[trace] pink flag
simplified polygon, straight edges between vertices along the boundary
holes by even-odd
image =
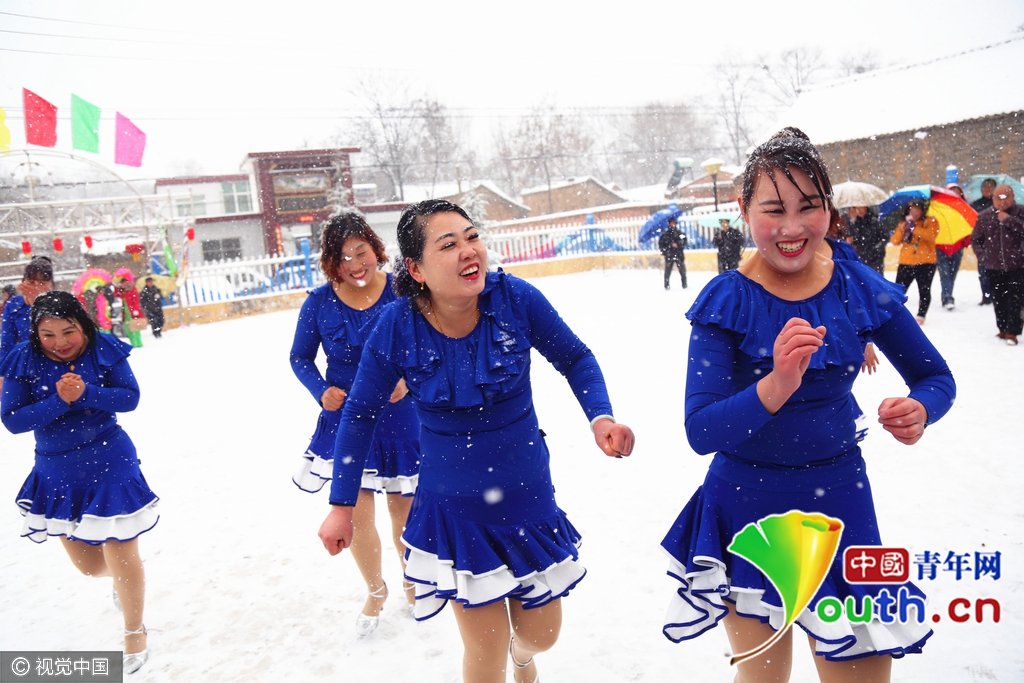
[[[146,141],[146,134],[118,111],[117,113],[115,127],[115,163],[137,167],[141,167]]]

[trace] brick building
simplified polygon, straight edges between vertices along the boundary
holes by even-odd
[[[833,182],[852,180],[869,182],[891,191],[906,185],[923,184],[945,185],[947,165],[957,165],[962,182],[974,174],[1004,173],[1017,178],[1024,176],[1024,89],[1019,76],[1013,76],[1024,62],[1024,35],[1016,34],[1006,41],[923,63],[886,68],[805,90],[778,122],[778,126],[793,125],[805,131],[825,157]]]
[[[622,203],[627,200],[610,187],[591,177],[587,176],[582,178],[572,178],[554,183],[549,187],[544,185],[524,190],[521,197],[522,203],[529,207],[531,216],[580,210],[595,207]]]

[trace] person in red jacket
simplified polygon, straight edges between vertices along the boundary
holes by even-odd
[[[122,320],[124,324],[124,332],[133,347],[138,348],[142,347],[141,331],[132,331],[128,322],[132,319],[140,319],[144,318],[138,293],[134,287],[134,274],[127,268],[121,268],[114,272],[115,288],[115,295],[122,300]]]

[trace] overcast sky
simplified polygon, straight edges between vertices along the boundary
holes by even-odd
[[[71,92],[103,108],[100,155],[80,154],[113,166],[113,112],[120,111],[148,134],[143,168],[115,167],[122,176],[150,178],[178,174],[191,165],[206,173],[235,173],[246,152],[325,146],[357,105],[351,92],[358,79],[394,78],[436,98],[459,116],[477,141],[489,140],[489,129],[546,102],[559,106],[618,109],[654,101],[683,102],[713,95],[713,63],[725,58],[750,59],[800,45],[820,46],[829,60],[871,49],[887,64],[928,59],[1003,40],[1024,24],[1022,0],[860,0],[840,4],[823,0],[807,2],[636,0],[614,4],[550,0],[506,3],[444,2],[295,0],[276,2],[69,0],[0,0],[0,105],[6,112],[13,150],[25,147],[21,87],[26,87],[60,107],[57,149],[71,152],[70,102]],[[1010,87],[1024,87],[1023,71],[1006,69]],[[926,87],[909,106],[928,106]]]

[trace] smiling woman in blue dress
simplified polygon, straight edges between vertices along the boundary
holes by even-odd
[[[364,346],[357,377],[344,407],[335,454],[330,513],[320,529],[320,537],[330,554],[340,553],[352,540],[352,507],[373,429],[396,381],[404,377],[420,418],[422,458],[418,488],[403,539],[408,549],[406,576],[416,584],[416,618],[427,620],[451,601],[464,645],[463,673],[466,683],[504,682],[510,658],[517,683],[531,683],[538,678],[533,656],[554,646],[561,626],[561,600],[583,577],[576,547],[581,537],[555,502],[547,449],[533,404],[530,377],[531,347],[547,359],[565,376],[591,424],[596,443],[607,456],[628,456],[634,443],[631,429],[614,421],[602,373],[592,353],[572,332],[536,287],[503,273],[487,273],[487,253],[476,227],[462,208],[442,200],[429,200],[406,208],[397,227],[401,256],[395,272],[398,292],[409,297],[388,306]]]
[[[904,305],[905,293],[859,261],[823,255],[818,248],[838,214],[831,204],[831,185],[819,153],[800,130],[785,129],[752,152],[743,176],[741,209],[758,251],[736,271],[726,272],[708,283],[686,315],[692,324],[687,375],[685,427],[690,445],[699,454],[715,453],[704,482],[685,507],[662,544],[671,557],[669,574],[680,582],[669,606],[663,633],[673,641],[695,638],[723,621],[734,652],[744,653],[767,641],[786,619],[778,591],[755,566],[726,550],[736,534],[749,523],[795,509],[840,519],[844,524],[838,554],[815,597],[795,621],[809,634],[821,681],[889,681],[892,658],[919,652],[931,632],[927,623],[884,623],[876,618],[864,623],[844,617],[828,622],[816,617],[815,606],[820,599],[875,596],[883,586],[846,584],[842,570],[842,551],[849,545],[882,545],[864,461],[859,447],[855,420],[859,410],[851,392],[869,340],[881,349],[909,386],[909,395],[884,399],[878,409],[878,423],[902,444],[913,445],[952,405],[956,390],[950,370]],[[792,628],[771,649],[738,665],[737,683],[787,681],[791,672]],[[905,584],[913,596],[923,596],[914,585]]]
[[[315,431],[293,481],[302,491],[317,492],[333,477],[333,454],[343,405],[352,386],[364,341],[386,305],[397,298],[391,285],[391,276],[379,270],[387,261],[384,244],[359,213],[351,211],[332,218],[321,233],[321,266],[329,282],[311,291],[300,312],[290,356],[294,373],[322,407]],[[367,587],[368,597],[356,621],[356,635],[367,636],[376,629],[388,591],[382,576],[381,543],[375,524],[374,493],[385,493],[394,542],[403,571],[405,547],[400,541],[418,478],[419,456],[419,422],[402,380],[393,389],[388,407],[376,429],[370,454],[363,466],[360,490],[354,512],[355,533],[350,549]],[[327,359],[326,379],[314,363],[321,346]],[[412,605],[412,584],[406,583],[406,597]]]
[[[148,660],[147,636],[143,621],[145,574],[138,552],[138,536],[154,527],[160,517],[154,509],[158,500],[143,477],[133,442],[117,423],[116,413],[135,410],[140,390],[127,360],[131,347],[110,335],[99,335],[80,302],[69,292],[56,291],[39,295],[32,306],[29,339],[13,348],[0,365],[4,380],[1,411],[4,426],[14,433],[35,431],[35,465],[15,499],[25,517],[22,535],[40,543],[50,536],[59,536],[76,569],[91,577],[111,576],[124,619],[124,672],[133,674]]]

